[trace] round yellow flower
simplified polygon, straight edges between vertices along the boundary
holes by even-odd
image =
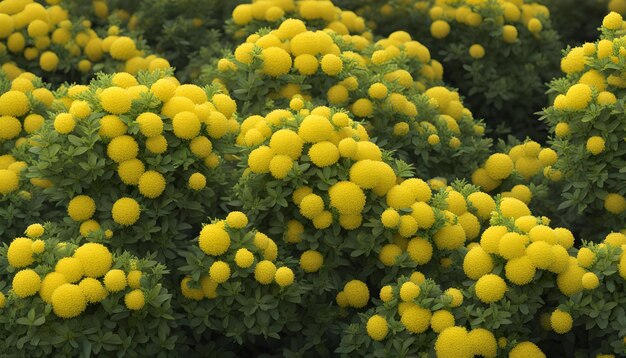
[[[592,136],[587,140],[586,145],[586,150],[592,154],[597,155],[601,153],[605,150],[605,141],[602,137],[596,136]]]
[[[120,36],[111,43],[110,51],[111,57],[117,60],[127,60],[135,56],[138,53],[135,42],[129,37],[124,36]]]
[[[424,332],[430,327],[431,311],[425,308],[416,305],[412,305],[407,308],[401,314],[401,322],[405,327],[408,331],[417,334],[419,334]]]
[[[54,120],[54,128],[58,133],[62,134],[66,134],[71,133],[75,129],[76,123],[75,119],[71,114],[67,113],[59,113]]]
[[[330,204],[338,210],[340,214],[347,215],[356,214],[360,214],[365,206],[366,198],[362,189],[357,185],[351,182],[344,181],[334,184],[329,190]]]
[[[261,55],[263,59],[263,72],[268,75],[272,77],[276,77],[287,74],[290,70],[292,65],[292,61],[291,57],[288,52],[283,49],[279,47],[270,47],[262,50]]]
[[[81,314],[85,310],[87,303],[82,289],[77,285],[67,283],[58,287],[53,293],[51,299],[52,307],[55,314],[60,317],[67,319],[75,317]]]
[[[155,171],[145,171],[140,177],[138,183],[139,190],[141,194],[148,198],[154,199],[158,197],[162,194],[165,189],[166,185],[166,181],[162,174]]]
[[[223,261],[215,261],[211,266],[209,270],[209,275],[211,280],[219,284],[226,282],[230,278],[231,272],[229,265]]]
[[[492,274],[487,274],[478,279],[475,286],[475,291],[477,296],[482,302],[489,303],[496,302],[500,300],[504,297],[505,292],[507,288],[505,281],[500,277],[496,275]]]
[[[198,117],[195,113],[187,111],[183,111],[176,114],[173,119],[172,122],[174,133],[178,138],[189,140],[194,138],[198,136],[200,132],[201,128],[201,123]]]
[[[445,310],[438,310],[432,314],[430,322],[431,327],[434,332],[439,333],[446,329],[455,325],[455,319],[453,315],[449,311]]]
[[[118,167],[118,174],[121,180],[127,185],[138,185],[140,179],[145,171],[145,167],[142,161],[138,159],[134,158],[121,162]]]
[[[573,320],[570,314],[567,312],[557,309],[550,315],[550,323],[552,328],[556,333],[563,334],[569,332],[571,329],[573,324]]]
[[[130,226],[137,222],[140,216],[141,209],[137,201],[131,198],[121,198],[116,201],[113,205],[112,210],[112,216],[114,221],[119,224],[123,226]]]
[[[622,195],[615,193],[610,193],[605,197],[604,202],[604,206],[607,211],[613,214],[617,215],[623,213],[626,209],[626,199]]]
[[[290,285],[294,282],[294,274],[292,270],[290,268],[286,267],[281,267],[276,270],[275,275],[275,282],[281,287],[286,287]]]
[[[22,130],[22,126],[20,122],[17,118],[10,116],[2,116],[0,119],[0,140],[10,140],[18,137]]]
[[[598,287],[600,283],[598,278],[597,275],[592,272],[588,272],[583,275],[582,280],[582,284],[583,288],[590,290]]]
[[[398,246],[394,244],[388,244],[383,246],[379,254],[379,260],[386,266],[391,266],[395,265],[397,259],[402,253],[402,249]]]
[[[480,59],[484,57],[485,55],[485,51],[484,47],[479,44],[475,44],[470,47],[469,52],[470,56],[475,59]]]
[[[14,90],[9,90],[0,96],[0,115],[7,116],[20,117],[27,113],[30,109],[30,105],[28,97],[22,92]]]
[[[140,132],[145,136],[149,138],[157,136],[161,134],[163,130],[163,122],[161,118],[156,113],[147,112],[143,113],[136,118],[136,122],[139,124]]]
[[[130,110],[132,103],[132,98],[126,89],[119,87],[110,87],[105,89],[101,92],[99,96],[101,105],[104,110],[110,113],[115,114],[122,114],[126,113]]]
[[[117,163],[121,163],[128,160],[136,158],[139,152],[139,148],[138,144],[133,137],[127,135],[124,135],[113,138],[107,147],[107,154],[111,159]]]
[[[335,76],[339,74],[343,69],[343,62],[339,56],[332,54],[328,54],[323,57],[321,61],[321,65],[322,71],[326,74],[330,76]]]
[[[376,341],[380,341],[384,339],[387,335],[389,330],[387,320],[383,317],[379,315],[372,315],[368,320],[366,326],[366,330],[368,334],[372,339]]]
[[[528,256],[522,256],[515,258],[511,259],[506,263],[505,268],[505,275],[508,280],[517,285],[525,285],[531,282],[535,275],[536,269],[531,260]]]
[[[0,169],[0,194],[5,195],[15,191],[19,188],[19,178],[16,172],[6,169]]]
[[[407,251],[411,259],[419,265],[423,265],[427,263],[431,260],[433,253],[433,249],[432,245],[428,240],[420,238],[414,238],[409,241],[406,252]]]
[[[234,211],[230,213],[227,215],[226,220],[227,225],[231,228],[238,229],[242,229],[246,227],[248,223],[248,219],[246,215],[242,212],[238,211]]]
[[[435,342],[435,349],[437,356],[442,358],[465,357],[473,357],[472,347],[467,330],[463,327],[452,326],[445,329],[439,334]]]
[[[309,273],[316,272],[320,269],[323,264],[324,259],[321,253],[317,251],[313,250],[309,250],[304,252],[303,252],[300,258],[300,266],[304,271]]]
[[[474,355],[479,355],[485,357],[494,358],[497,356],[497,352],[498,346],[495,337],[493,333],[485,329],[481,328],[476,328],[478,329],[473,329],[469,332],[468,337]]]
[[[139,289],[134,289],[134,290],[126,294],[124,300],[126,307],[130,310],[140,310],[144,307],[145,303],[145,297],[143,292]]]
[[[463,269],[465,273],[469,278],[473,280],[477,280],[481,277],[492,272],[494,264],[491,256],[480,246],[475,246],[465,255],[463,263]]]
[[[16,273],[12,281],[12,287],[13,291],[17,296],[21,298],[25,298],[36,294],[39,290],[41,286],[41,279],[39,275],[33,270],[29,269],[25,269]]]
[[[530,357],[537,358],[546,358],[546,356],[534,343],[530,342],[521,342],[514,346],[509,353],[509,358],[526,358]]]
[[[264,260],[259,262],[256,266],[254,275],[256,280],[260,283],[264,285],[270,284],[274,281],[275,275],[277,270],[275,265],[272,261]]]
[[[513,162],[509,156],[501,153],[497,153],[490,156],[485,163],[485,168],[488,174],[492,179],[497,180],[505,179],[510,176],[513,170]]]
[[[623,24],[623,20],[622,15],[616,12],[612,11],[607,15],[604,18],[602,22],[602,26],[610,30],[617,30],[621,29]]]
[[[438,39],[442,39],[448,36],[448,35],[450,31],[450,25],[445,21],[441,20],[437,20],[432,23],[430,29],[431,34],[434,38]]]
[[[109,270],[112,264],[112,255],[108,249],[104,245],[97,243],[86,243],[79,247],[74,253],[74,257],[81,261],[84,271],[85,276],[96,278],[105,275]]]
[[[236,252],[235,257],[235,262],[238,267],[243,268],[247,268],[251,266],[254,262],[254,255],[248,249],[244,248],[241,248]]]
[[[201,231],[199,237],[199,246],[203,252],[204,252],[208,255],[217,256],[224,254],[230,246],[231,240],[227,231],[219,225],[215,224],[205,225]]]
[[[94,214],[96,209],[96,205],[94,200],[90,197],[85,195],[79,195],[70,200],[67,211],[68,215],[75,221],[82,222],[90,219]]]
[[[335,164],[339,159],[340,155],[339,150],[333,143],[327,141],[323,141],[312,145],[308,152],[308,154],[311,160],[316,166],[321,168],[329,166]]]
[[[117,269],[113,269],[106,273],[104,280],[104,284],[107,290],[111,292],[117,292],[123,290],[127,285],[126,275],[123,270]]]
[[[400,288],[400,298],[405,302],[411,302],[416,298],[418,297],[421,291],[420,287],[414,283],[410,281],[403,283],[401,287]]]
[[[369,300],[369,290],[366,284],[359,280],[352,280],[345,284],[344,289],[349,305],[355,308],[361,308],[366,306]]]

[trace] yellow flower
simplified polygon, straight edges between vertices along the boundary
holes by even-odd
[[[400,298],[405,302],[411,302],[416,298],[418,297],[421,291],[419,286],[414,283],[410,281],[403,283],[401,287],[400,288]]]
[[[264,73],[272,77],[276,77],[287,74],[290,70],[292,65],[292,60],[290,55],[283,49],[279,47],[270,47],[262,50],[261,55],[263,59],[263,73]]]
[[[419,334],[425,332],[429,328],[431,316],[431,311],[425,308],[415,305],[411,305],[401,313],[401,322],[405,327],[409,331],[413,333]]]
[[[573,320],[570,314],[566,312],[557,309],[553,311],[550,317],[550,323],[552,328],[556,333],[563,334],[568,332],[572,329]]]
[[[395,265],[397,259],[402,253],[402,249],[398,246],[394,244],[388,244],[383,246],[379,254],[379,260],[386,266],[391,266]]]
[[[601,153],[605,150],[605,141],[602,137],[596,136],[592,136],[587,140],[586,145],[586,150],[592,154],[597,155]]]
[[[41,282],[41,286],[39,290],[39,294],[43,301],[47,303],[51,303],[52,294],[58,287],[64,284],[68,283],[65,277],[62,273],[56,272],[49,272],[44,278]]]
[[[128,126],[116,115],[106,115],[100,119],[100,130],[99,132],[100,136],[108,138],[113,138],[121,136],[127,133]]]
[[[369,290],[366,284],[359,280],[352,280],[345,284],[344,289],[349,305],[355,308],[361,308],[366,306],[369,300]]]
[[[67,214],[75,221],[82,222],[90,219],[94,214],[96,209],[96,205],[94,200],[90,197],[85,195],[80,195],[71,199],[68,205]]]
[[[2,116],[0,119],[0,140],[9,140],[18,137],[22,130],[22,126],[20,122],[17,118],[10,116]]]
[[[493,261],[490,255],[484,251],[484,249],[480,246],[475,246],[465,255],[463,263],[463,269],[465,273],[469,278],[473,280],[477,280],[481,277],[487,274],[491,273],[494,267]]]
[[[451,307],[458,307],[462,304],[463,300],[463,295],[460,290],[459,290],[455,288],[449,288],[443,293],[446,295],[452,298],[451,304],[450,302]]]
[[[241,248],[236,252],[235,257],[235,262],[238,267],[243,268],[247,268],[251,266],[254,262],[254,255],[248,249],[244,248]]]
[[[113,205],[112,210],[112,216],[114,221],[119,224],[123,226],[130,226],[137,222],[140,216],[141,209],[138,203],[134,199],[130,198],[121,198],[116,201]]]
[[[110,113],[115,114],[122,114],[126,113],[131,109],[132,99],[127,90],[120,87],[110,87],[105,89],[101,92],[99,96],[101,105],[104,110]]]
[[[455,324],[455,319],[453,315],[449,311],[445,310],[438,310],[432,314],[430,322],[431,327],[434,332],[439,333],[449,327],[453,327]]]
[[[172,122],[174,133],[178,138],[189,140],[194,138],[198,136],[200,132],[201,128],[201,123],[198,117],[195,113],[188,111],[184,111],[176,114],[173,118]]]
[[[531,282],[535,275],[536,269],[532,262],[528,256],[522,256],[515,258],[511,259],[506,263],[505,268],[505,275],[508,280],[517,285],[525,285]]]
[[[165,189],[166,185],[166,181],[162,174],[155,171],[145,171],[140,177],[138,183],[139,190],[141,194],[148,198],[154,199],[158,197],[162,194]]]
[[[293,160],[291,157],[284,155],[274,155],[272,159],[270,160],[269,165],[269,169],[272,176],[277,179],[284,179],[288,175],[292,168],[294,164]]]
[[[121,163],[128,160],[136,158],[139,152],[139,148],[138,144],[135,139],[127,135],[123,135],[113,138],[107,147],[107,154],[111,159],[117,163]]]
[[[610,193],[605,197],[604,202],[604,206],[607,211],[613,214],[620,214],[626,211],[626,199],[622,195],[615,193]]]
[[[343,62],[339,56],[332,54],[328,54],[323,57],[321,61],[321,65],[322,71],[326,74],[330,76],[335,76],[339,74],[343,69]]]
[[[387,336],[388,332],[388,325],[387,320],[383,317],[379,315],[372,315],[368,320],[366,326],[366,330],[368,334],[373,340],[377,341],[381,341]]]
[[[274,280],[276,271],[277,271],[275,264],[268,260],[264,260],[259,262],[256,266],[254,275],[256,280],[260,283],[264,285],[271,284]]]
[[[590,290],[598,287],[600,283],[598,278],[597,275],[592,272],[588,272],[583,275],[582,280],[582,284],[583,288]]]
[[[0,115],[7,116],[20,117],[27,113],[30,109],[30,105],[28,97],[22,92],[14,90],[11,90],[6,92],[0,96]]]
[[[139,289],[135,289],[125,295],[124,301],[126,306],[129,310],[139,310],[143,308],[145,304],[145,297],[143,292]]]
[[[75,317],[81,314],[85,309],[87,303],[82,289],[77,285],[67,283],[58,287],[53,293],[51,299],[52,307],[55,314],[60,317],[66,319]]]
[[[479,44],[475,44],[470,47],[469,52],[470,56],[475,59],[480,59],[484,57],[485,55],[485,51],[484,47]]]
[[[543,26],[540,20],[536,18],[533,18],[529,20],[527,27],[530,32],[536,34],[542,31],[543,27]]]
[[[617,30],[621,29],[623,24],[623,20],[622,15],[616,12],[612,11],[607,15],[603,18],[602,26],[610,30]]]
[[[310,194],[303,197],[299,205],[300,209],[300,213],[305,217],[311,220],[324,211],[324,203],[323,199],[319,196],[315,194]]]
[[[530,357],[537,358],[546,358],[546,356],[534,343],[530,342],[521,342],[514,346],[511,350],[509,354],[509,358],[526,358]]]
[[[513,170],[513,162],[509,156],[501,153],[497,153],[490,156],[485,163],[485,168],[488,174],[492,179],[497,180],[505,179],[510,176]]]
[[[497,355],[497,343],[495,337],[493,333],[485,329],[481,328],[477,328],[471,330],[468,335],[468,339],[472,349],[474,355],[478,355],[489,358],[495,358]]]
[[[222,261],[215,261],[211,266],[209,270],[209,275],[211,280],[219,284],[227,281],[230,277],[231,271],[229,266],[226,262]]]
[[[118,167],[118,174],[121,180],[127,185],[138,185],[140,179],[145,171],[145,165],[141,160],[134,158],[121,162]]]
[[[330,202],[331,206],[335,207],[341,214],[345,215],[356,214],[360,214],[365,206],[366,198],[361,188],[357,185],[351,182],[344,181],[334,184],[329,190]]]
[[[127,60],[135,56],[138,53],[135,42],[130,38],[125,36],[121,36],[114,40],[110,48],[110,53],[112,58],[119,60]]]
[[[163,130],[163,122],[161,118],[157,114],[149,112],[145,112],[147,113],[143,113],[136,118],[136,122],[139,124],[140,132],[145,136],[149,138],[157,136],[161,134]]]
[[[286,267],[281,267],[276,270],[275,275],[275,282],[281,287],[286,287],[290,285],[294,282],[294,274],[292,270],[290,268]]]
[[[96,279],[89,277],[85,277],[87,278],[82,279],[78,285],[84,293],[87,302],[91,303],[95,303],[100,302],[107,296],[107,292],[101,282]]]
[[[463,327],[452,326],[445,329],[439,334],[435,342],[435,349],[437,356],[441,358],[466,357],[473,357],[472,347],[467,330]]]
[[[487,274],[478,279],[476,283],[475,288],[476,296],[482,301],[486,303],[490,303],[500,301],[504,296],[505,292],[507,288],[505,281],[500,277],[496,275],[492,274]]]
[[[29,269],[25,269],[16,273],[12,281],[12,290],[17,296],[21,298],[25,298],[36,294],[39,290],[41,286],[41,279],[39,275],[33,270]]]
[[[63,134],[67,134],[72,132],[75,128],[76,122],[71,114],[67,113],[59,113],[54,120],[54,128],[58,133]]]
[[[208,255],[217,256],[224,254],[230,246],[231,240],[227,231],[219,225],[215,224],[205,225],[201,231],[199,237],[199,246],[203,252],[204,252]]]

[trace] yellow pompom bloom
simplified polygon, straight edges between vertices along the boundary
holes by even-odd
[[[431,260],[433,252],[433,248],[431,243],[428,240],[420,238],[414,238],[409,241],[406,252],[407,251],[411,259],[419,265],[423,265],[427,263]]]
[[[39,224],[33,224],[28,226],[25,232],[26,235],[31,238],[36,238],[41,237],[44,233],[44,229],[43,225]]]
[[[414,283],[410,281],[403,283],[401,287],[400,288],[400,298],[405,302],[411,302],[416,298],[418,297],[421,291],[419,286]]]
[[[567,92],[566,97],[567,97],[568,109],[576,111],[586,109],[592,99],[592,90],[590,86],[586,84],[579,83],[572,86]]]
[[[67,113],[59,113],[54,120],[54,128],[58,133],[63,134],[68,134],[72,132],[75,128],[76,122],[74,118],[71,114]]]
[[[497,355],[497,348],[498,350],[497,342],[493,333],[485,329],[481,328],[472,329],[467,336],[472,349],[474,355],[479,355],[488,358],[495,358]]]
[[[563,334],[569,332],[571,329],[573,324],[573,320],[570,314],[566,312],[557,309],[550,315],[550,323],[552,328],[556,333]]]
[[[402,312],[401,317],[401,322],[405,327],[409,331],[413,333],[418,334],[425,332],[429,328],[430,324],[431,315],[431,311],[425,308],[420,307],[416,305],[411,305]]]
[[[365,205],[366,198],[362,189],[357,185],[351,182],[344,181],[334,184],[329,190],[330,202],[331,206],[335,207],[340,213],[345,215],[356,214],[360,214]]]
[[[74,257],[81,261],[84,271],[85,276],[96,278],[105,275],[109,270],[112,264],[112,255],[108,249],[104,245],[96,243],[88,243],[79,247],[74,253]]]
[[[279,47],[270,47],[263,50],[261,54],[263,61],[263,73],[264,73],[272,77],[277,77],[286,74],[290,71],[292,65],[292,61],[291,57],[288,52],[283,49]]]
[[[623,20],[622,15],[616,12],[612,11],[612,12],[605,16],[602,23],[602,26],[610,30],[617,30],[621,29],[623,24]]]
[[[308,54],[303,54],[296,57],[294,61],[294,68],[296,68],[300,74],[308,76],[312,75],[316,73],[319,67],[319,63],[316,57],[312,55]]]
[[[503,198],[500,203],[500,211],[504,217],[511,217],[516,219],[522,216],[527,216],[532,215],[527,205],[518,199],[512,198]]]
[[[173,119],[172,122],[174,133],[178,138],[189,140],[197,137],[200,133],[201,127],[201,123],[198,117],[195,113],[188,111],[184,111],[176,114]]]
[[[127,60],[135,56],[138,52],[135,43],[130,37],[122,36],[114,40],[111,44],[110,51],[111,57],[118,60]]]
[[[475,44],[470,47],[469,52],[470,56],[475,59],[480,59],[484,57],[485,55],[485,51],[484,47],[479,44]]]
[[[91,110],[90,106],[86,101],[79,100],[75,101],[74,101],[70,107],[69,113],[73,115],[74,117],[78,118],[83,119],[90,115],[91,114]]]
[[[339,150],[333,143],[327,141],[323,141],[312,145],[308,152],[308,154],[312,162],[318,167],[326,167],[335,164],[339,159],[340,155]]]
[[[602,137],[596,136],[592,136],[587,140],[586,145],[586,150],[592,154],[597,155],[601,153],[605,150],[605,141]]]
[[[304,252],[303,252],[300,258],[299,263],[300,261],[300,266],[304,271],[309,273],[316,272],[320,269],[323,264],[324,259],[321,253],[317,251],[313,250],[309,250]]]
[[[481,277],[487,274],[491,273],[494,267],[493,261],[490,255],[480,246],[474,246],[465,256],[463,262],[463,269],[465,273],[469,278],[473,280],[477,280]]]
[[[571,296],[583,290],[582,282],[582,278],[586,271],[581,266],[569,264],[565,270],[558,274],[557,279],[557,285],[560,291],[567,296]]]
[[[443,227],[436,232],[434,236],[434,241],[437,247],[438,248],[444,250],[454,250],[462,246],[466,240],[466,235],[464,230],[462,226],[458,224],[454,225],[447,225]]]
[[[25,298],[36,294],[39,290],[41,286],[41,277],[33,270],[27,269],[17,272],[12,281],[12,290],[17,296],[21,298]]]
[[[388,244],[383,246],[379,254],[379,260],[386,266],[392,266],[396,263],[396,259],[402,254],[402,249],[398,246],[394,244]]]
[[[39,290],[39,294],[43,301],[47,303],[51,303],[52,294],[58,287],[64,284],[68,283],[65,277],[62,273],[56,272],[49,272],[44,278],[41,282],[41,286]]]
[[[485,163],[485,168],[488,174],[492,179],[497,180],[506,179],[512,173],[513,167],[513,162],[509,156],[501,153],[497,153],[490,156]]]
[[[104,278],[104,284],[107,290],[111,292],[117,292],[123,290],[127,285],[126,275],[123,270],[118,269],[114,269],[107,272]]]
[[[79,195],[70,200],[67,211],[68,215],[75,221],[82,222],[90,219],[94,214],[96,209],[96,205],[94,200],[90,197],[85,195]]]
[[[509,354],[509,358],[526,358],[530,357],[537,358],[546,358],[546,356],[534,343],[530,342],[521,342],[514,346],[511,350]]]
[[[39,64],[42,70],[49,72],[54,71],[57,67],[59,63],[59,58],[56,53],[55,53],[51,51],[46,51],[40,55]]]
[[[135,289],[125,295],[124,301],[126,306],[129,310],[139,310],[143,308],[145,304],[145,297],[143,292],[139,289]]]
[[[597,288],[600,284],[599,279],[595,273],[591,272],[588,272],[583,275],[582,280],[582,287],[589,290]]]
[[[125,184],[130,185],[138,185],[141,177],[145,171],[145,167],[142,161],[135,158],[136,159],[131,159],[121,162],[118,167],[118,174],[120,178]]]
[[[286,287],[290,285],[294,282],[294,277],[295,277],[293,272],[290,268],[286,267],[281,267],[276,270],[275,275],[275,282],[281,287]]]
[[[139,190],[142,195],[148,198],[154,199],[158,197],[162,194],[165,189],[166,185],[166,181],[162,174],[155,171],[145,171],[140,177],[138,183]]]
[[[254,262],[254,255],[248,249],[244,248],[241,248],[236,252],[235,257],[235,262],[238,267],[243,268],[247,268],[251,266]]]
[[[332,54],[328,54],[323,57],[321,61],[321,65],[322,71],[326,74],[330,76],[335,76],[339,74],[343,69],[343,62],[339,56]]]
[[[134,289],[138,289],[141,286],[140,281],[142,276],[142,272],[138,270],[133,270],[128,273],[127,278],[127,282],[129,287]]]
[[[161,118],[157,114],[149,112],[145,112],[147,113],[143,113],[137,117],[136,121],[139,125],[141,133],[148,138],[157,136],[161,134],[163,130],[163,122]]]
[[[626,199],[622,195],[615,193],[610,193],[605,197],[604,202],[604,206],[607,211],[613,214],[620,214],[626,211]]]
[[[238,211],[234,211],[234,212],[229,213],[227,217],[226,218],[226,222],[229,227],[236,229],[241,229],[247,226],[248,222],[248,219],[246,215],[242,212]]]
[[[455,325],[455,319],[453,315],[449,311],[445,310],[438,310],[432,314],[430,322],[431,327],[434,332],[439,333],[446,329]]]
[[[53,311],[56,315],[62,318],[67,319],[75,317],[81,314],[86,309],[87,303],[83,290],[77,285],[66,283],[55,289],[52,295],[51,300]]]
[[[517,285],[525,285],[531,282],[535,275],[536,269],[531,260],[526,256],[523,256],[511,259],[510,259],[505,266],[505,275],[508,280]]]
[[[131,198],[121,198],[116,201],[113,205],[112,210],[112,216],[114,221],[119,224],[123,226],[130,226],[134,224],[139,219],[140,215],[141,209],[137,201]]]
[[[449,288],[443,293],[448,296],[452,298],[451,304],[450,302],[451,307],[460,307],[463,301],[463,296],[462,292],[458,289],[454,288]]]
[[[496,275],[492,274],[487,274],[478,279],[475,286],[475,291],[477,296],[482,302],[487,303],[497,302],[503,298],[507,288],[505,281],[500,277]]]
[[[535,241],[529,245],[526,249],[526,253],[532,262],[534,266],[540,269],[547,269],[551,265],[554,258],[552,250],[552,245],[544,241]]]
[[[449,23],[443,20],[436,20],[431,24],[430,31],[432,36],[437,39],[442,39],[446,37],[447,37],[450,32],[450,27]]]
[[[540,20],[536,18],[533,18],[529,20],[527,27],[530,32],[536,34],[542,31],[543,27],[543,26]]]
[[[199,246],[203,252],[204,252],[208,255],[217,256],[224,254],[228,249],[230,247],[231,241],[229,234],[222,226],[214,224],[209,225],[205,225],[201,231],[199,237]]]
[[[230,278],[231,272],[229,265],[223,261],[215,261],[209,269],[209,276],[212,281],[218,283],[218,284],[226,282]]]
[[[20,117],[27,113],[30,109],[30,105],[28,97],[22,92],[14,90],[11,90],[6,92],[0,96],[0,115],[7,116]]]
[[[359,280],[352,280],[345,284],[343,291],[346,295],[349,305],[355,308],[361,308],[366,306],[369,300],[369,290],[366,284]]]
[[[116,115],[106,115],[100,119],[100,130],[99,132],[100,136],[110,138],[115,138],[123,135],[127,133],[128,128],[126,124]]]
[[[374,315],[368,319],[366,326],[366,330],[368,334],[372,339],[376,341],[380,341],[384,339],[388,333],[388,325],[387,320],[383,317],[379,315]]]
[[[74,283],[78,281],[83,277],[84,273],[84,267],[82,261],[76,258],[72,257],[65,257],[58,261],[55,267],[55,271],[63,274],[66,279],[68,283]]]
[[[105,89],[101,92],[99,96],[101,105],[104,110],[110,113],[115,114],[122,114],[126,113],[131,109],[132,99],[127,90],[120,87],[110,87]]]
[[[517,41],[518,37],[518,31],[516,27],[512,25],[505,25],[502,30],[504,42],[509,43],[513,43]]]
[[[139,152],[139,148],[138,144],[135,139],[127,135],[123,135],[113,138],[107,147],[107,155],[114,161],[118,163],[124,162],[124,161],[136,158]]]
[[[276,155],[269,161],[269,170],[272,176],[277,179],[284,179],[288,175],[292,168],[294,163],[293,159],[291,157],[284,155]]]
[[[254,276],[256,281],[264,285],[270,284],[274,281],[275,275],[277,270],[275,265],[273,262],[266,260],[258,262],[255,268]]]

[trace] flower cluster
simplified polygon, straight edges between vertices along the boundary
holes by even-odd
[[[625,42],[621,32],[624,23],[621,15],[613,12],[605,17],[602,28],[603,35],[601,40],[570,49],[561,62],[561,69],[567,76],[553,80],[551,84],[551,92],[554,96],[553,105],[545,109],[543,118],[550,126],[552,137],[552,147],[559,155],[554,167],[563,174],[563,201],[560,207],[568,209],[567,215],[585,216],[599,219],[607,230],[622,230],[626,224],[626,192],[623,184],[626,179],[623,169],[626,162],[626,142],[622,141],[626,133],[626,127],[621,119],[623,111],[621,102],[626,81],[620,72],[616,72],[613,68],[620,65]],[[585,189],[581,190],[583,183]]]
[[[59,225],[48,223],[44,225],[34,224],[25,229],[27,237],[15,238],[6,250],[2,251],[1,259],[9,265],[2,276],[8,275],[9,284],[8,291],[0,292],[2,299],[1,329],[6,338],[0,345],[5,352],[18,347],[35,356],[66,352],[69,344],[61,331],[48,331],[54,327],[62,327],[67,322],[72,322],[73,335],[95,344],[98,334],[108,330],[111,325],[122,325],[151,341],[151,347],[139,348],[139,341],[131,344],[133,350],[155,353],[161,350],[172,350],[168,342],[160,340],[155,333],[149,333],[151,324],[163,325],[164,333],[168,334],[174,323],[169,305],[170,295],[159,283],[166,268],[151,259],[139,259],[126,252],[114,256],[106,246],[96,243],[80,244],[67,240],[71,234]],[[20,333],[28,331],[45,332],[38,344],[22,344],[17,338]],[[117,332],[109,343],[113,347],[122,347],[121,335]]]

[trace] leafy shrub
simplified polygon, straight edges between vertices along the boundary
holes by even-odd
[[[621,35],[622,17],[614,12],[605,17],[602,28],[603,34],[601,40],[570,49],[561,62],[561,68],[567,76],[551,81],[551,94],[555,97],[552,105],[545,110],[543,118],[551,128],[552,138],[552,146],[557,153],[559,158],[554,167],[562,172],[564,185],[560,208],[568,210],[565,215],[572,216],[584,216],[587,222],[602,222],[605,230],[620,230],[625,227],[626,209],[626,189],[623,184],[625,179],[624,167],[626,163],[626,144],[623,140],[626,130],[624,122],[621,118],[624,81],[616,69],[620,62],[619,53],[623,39]],[[600,234],[593,228],[595,235]]]
[[[125,356],[136,357],[150,354],[164,357],[172,354],[177,338],[174,332],[176,325],[170,303],[171,295],[160,283],[163,276],[167,271],[164,266],[156,263],[153,257],[140,259],[126,252],[116,255],[112,254],[106,246],[94,243],[80,244],[80,238],[71,236],[58,225],[49,223],[44,225],[36,224],[26,230],[30,238],[17,238],[7,247],[0,250],[0,260],[9,264],[2,276],[8,274],[9,290],[0,293],[2,312],[0,318],[2,335],[6,338],[0,343],[3,352],[16,352],[28,356],[72,355],[78,350],[86,355],[119,356],[123,351]]]

